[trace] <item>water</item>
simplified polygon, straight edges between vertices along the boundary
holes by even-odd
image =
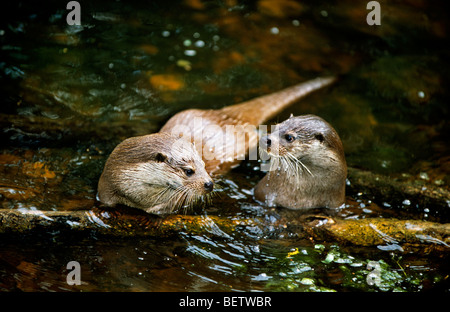
[[[448,104],[448,17],[440,2],[429,4],[419,1],[381,3],[383,25],[369,27],[365,22],[366,2],[342,1],[337,5],[324,2],[216,1],[96,2],[82,5],[82,26],[67,26],[65,4],[53,0],[44,6],[30,2],[18,3],[2,16],[0,27],[1,58],[0,62],[1,104],[0,202],[3,209],[76,210],[91,208],[95,198],[97,181],[107,157],[114,147],[125,138],[157,131],[174,113],[191,107],[218,108],[278,90],[313,77],[338,74],[342,77],[336,85],[313,95],[283,112],[272,123],[284,120],[291,114],[315,113],[332,123],[343,138],[348,165],[416,185],[449,191]],[[269,226],[256,226],[225,235],[196,235],[186,232],[172,238],[113,238],[93,233],[68,235],[56,232],[33,235],[3,235],[0,245],[0,290],[5,291],[353,291],[401,291],[448,290],[448,253],[404,253],[391,245],[358,247],[332,242],[313,241],[271,224],[282,218],[298,219],[302,214],[260,206],[253,198],[252,189],[263,175],[257,161],[247,161],[218,180],[221,193],[209,208],[192,212],[198,215],[210,215],[232,220],[236,218],[263,218]],[[362,190],[349,180],[347,206],[337,212],[337,218],[357,219],[380,217],[448,222],[447,206],[418,205],[413,198],[386,198]],[[66,264],[77,260],[81,267],[81,285],[68,285]],[[380,278],[375,283],[367,278],[375,271]]]

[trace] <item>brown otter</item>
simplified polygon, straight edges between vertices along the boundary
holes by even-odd
[[[106,163],[98,184],[98,197],[100,201],[109,206],[120,204],[142,209],[148,212],[156,213],[169,213],[178,208],[188,207],[202,198],[208,201],[208,195],[213,190],[214,184],[211,178],[206,171],[204,163],[196,151],[192,143],[166,133],[157,133],[143,136],[128,138],[121,143],[113,150]]]
[[[318,78],[298,84],[280,91],[238,104],[215,110],[207,110],[191,109],[183,111],[173,116],[162,128],[159,132],[165,132],[184,137],[194,142],[196,149],[205,161],[207,172],[211,174],[223,172],[236,165],[248,155],[249,151],[254,151],[256,161],[258,134],[257,127],[274,116],[288,106],[314,91],[330,84],[336,80],[333,76],[332,77]]]
[[[277,125],[274,132],[260,140],[260,149],[271,156],[270,170],[266,175],[257,185],[254,192],[256,199],[264,202],[269,206],[278,206],[295,209],[312,208],[336,208],[342,205],[345,199],[345,187],[347,171],[347,167],[342,142],[333,127],[320,117],[312,115],[303,115],[305,116],[292,117]]]
[[[98,192],[99,200],[107,205],[122,204],[143,209],[149,212],[169,212],[175,208],[191,204],[196,199],[211,191],[213,187],[213,183],[207,172],[212,173],[223,172],[244,159],[249,150],[256,150],[258,139],[257,126],[274,116],[284,108],[310,93],[335,81],[333,77],[314,79],[288,88],[275,93],[259,97],[249,101],[215,110],[206,110],[190,109],[176,114],[165,124],[158,134],[127,139],[116,147],[109,158],[99,181]],[[176,151],[170,148],[174,141],[183,142],[188,139],[196,146],[183,144]],[[183,136],[181,140],[175,139]]]

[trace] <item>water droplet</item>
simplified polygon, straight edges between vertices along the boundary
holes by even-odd
[[[404,205],[408,205],[409,206],[411,204],[410,200],[406,199],[401,203]]]
[[[276,27],[272,27],[270,30],[271,33],[275,35],[279,34],[279,29]]]
[[[300,282],[301,284],[306,285],[312,285],[314,284],[314,280],[310,278],[305,278],[307,277],[303,278],[302,279]]]
[[[186,56],[194,56],[198,53],[194,50],[185,50],[184,53]]]
[[[166,31],[162,31],[161,35],[166,38],[170,36],[170,31],[164,30]]]
[[[419,98],[424,98],[425,97],[425,93],[422,91],[418,91],[417,95],[418,95]]]
[[[194,45],[199,48],[203,47],[205,46],[205,42],[203,40],[199,40],[195,42]]]
[[[257,281],[265,281],[271,278],[269,275],[268,277],[266,273],[263,273],[259,274],[259,275],[252,278],[252,280]]]

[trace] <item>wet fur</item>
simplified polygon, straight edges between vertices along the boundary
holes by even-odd
[[[268,153],[271,157],[271,169],[255,188],[255,197],[269,206],[280,206],[294,209],[315,208],[337,208],[345,202],[345,184],[347,169],[342,143],[334,128],[321,118],[313,115],[304,116],[292,117],[277,126],[276,130],[270,135],[262,139],[263,143],[260,147],[262,153]],[[290,143],[285,139],[286,135],[294,136],[294,141]],[[271,146],[265,148],[264,140],[271,140]]]
[[[316,90],[320,89],[334,82],[337,78],[331,77],[320,77],[287,88],[282,90],[241,103],[214,110],[189,109],[178,113],[168,120],[160,131],[190,138],[194,143],[194,139],[200,139],[195,145],[199,154],[204,156],[211,150],[212,155],[204,159],[208,173],[213,174],[223,173],[235,166],[248,155],[249,151],[257,148],[258,136],[256,128],[292,104]],[[225,136],[227,126],[234,126],[237,131],[234,136]],[[217,126],[220,130],[211,132],[206,129],[211,126]],[[196,123],[195,118],[201,118],[202,122]]]
[[[211,194],[205,189],[204,184],[212,180],[205,170],[204,163],[191,143],[184,140],[165,133],[160,133],[127,139],[116,147],[108,159],[99,181],[98,194],[100,201],[109,206],[120,204],[142,209],[148,212],[157,213],[170,213],[180,208],[189,208],[199,201],[208,202]],[[190,168],[196,172],[191,176],[187,176],[185,170]]]

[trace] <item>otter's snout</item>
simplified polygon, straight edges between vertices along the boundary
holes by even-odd
[[[207,181],[209,182],[205,182],[204,185],[205,190],[208,190],[206,191],[211,192],[213,190],[214,186],[214,185],[213,181]]]

